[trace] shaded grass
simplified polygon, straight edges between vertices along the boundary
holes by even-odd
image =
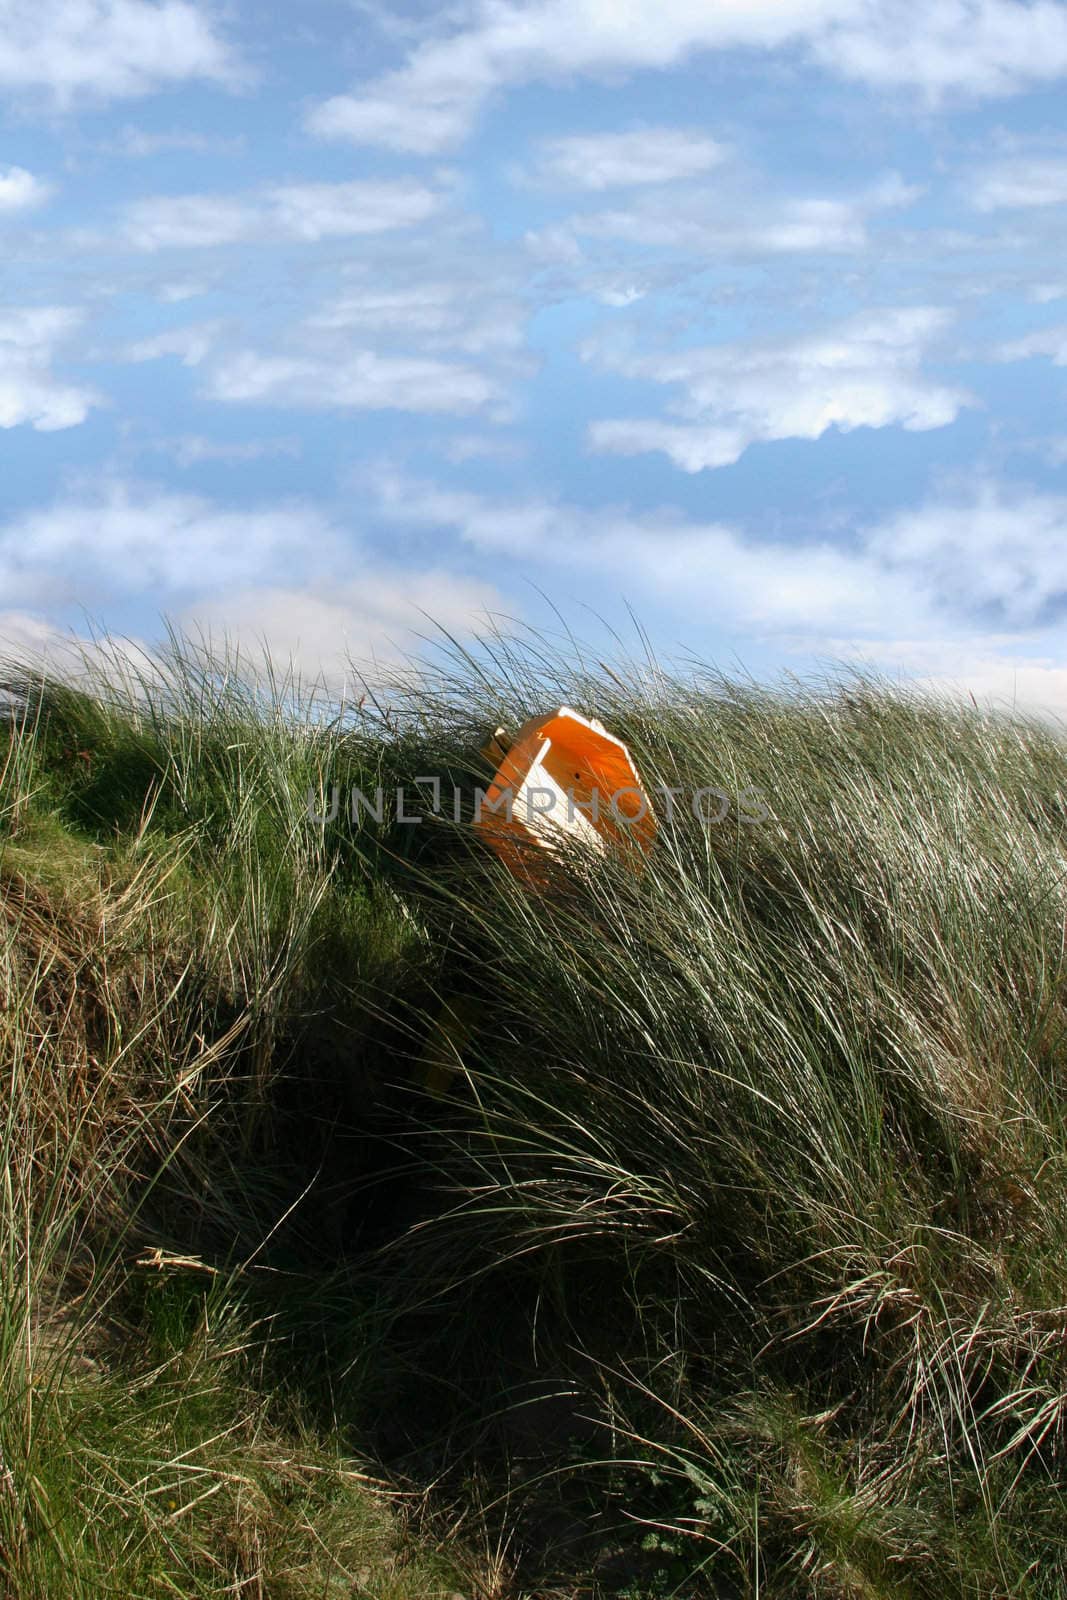
[[[321,1162],[329,1131],[303,1116],[297,1145],[282,1086],[298,1056],[303,1095],[313,1094],[339,1038],[372,1031],[370,996],[404,973],[419,929],[356,870],[343,884],[318,834],[304,824],[277,728],[264,737],[262,712],[235,687],[193,736],[176,696],[189,688],[179,668],[164,713],[145,683],[126,699],[104,684],[96,697],[25,675],[0,764],[0,1035],[3,1166],[0,1333],[0,1591],[24,1597],[202,1595],[443,1597],[466,1585],[463,1560],[434,1556],[434,1541],[402,1528],[402,1503],[374,1486],[329,1411],[309,1407],[282,1369],[275,1324],[289,1278],[278,1264],[315,1230],[291,1222]],[[354,1073],[370,1099],[382,1067],[369,1049]],[[294,728],[290,742],[297,761],[307,736]]]

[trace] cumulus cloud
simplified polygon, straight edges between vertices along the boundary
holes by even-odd
[[[910,205],[922,191],[905,183],[898,173],[890,173],[871,186],[847,198],[770,194],[749,175],[732,174],[715,184],[689,184],[683,189],[653,190],[633,196],[625,207],[611,206],[580,213],[527,236],[527,244],[537,256],[567,263],[581,260],[581,239],[625,243],[641,250],[661,249],[704,258],[739,259],[819,253],[858,253],[869,246],[868,222],[877,213]]]
[[[863,313],[823,332],[782,341],[753,341],[648,355],[617,348],[605,340],[587,342],[584,357],[627,378],[669,385],[682,392],[670,409],[677,420],[636,418],[596,421],[590,427],[590,443],[595,450],[627,455],[659,450],[688,473],[732,464],[754,443],[794,438],[817,439],[833,425],[843,430],[896,424],[910,430],[928,430],[949,424],[968,401],[966,392],[937,382],[923,371],[923,357],[950,320],[944,311],[931,307],[910,307]]]
[[[135,638],[79,633],[76,629],[61,627],[46,616],[34,611],[0,610],[0,660],[21,665],[46,665],[50,671],[69,681],[90,680],[98,682],[101,672],[111,681],[144,682],[158,670],[158,661],[144,642]]]
[[[410,572],[387,564],[367,562],[357,580],[309,587],[264,586],[240,589],[223,600],[209,596],[173,613],[169,619],[180,634],[239,664],[252,677],[268,668],[275,680],[291,667],[305,683],[322,682],[333,693],[355,700],[366,686],[418,653],[421,641],[442,628],[454,637],[474,634],[501,612],[504,602],[493,585],[438,570]],[[94,680],[101,671],[121,679],[131,670],[136,681],[145,681],[160,673],[160,658],[146,640],[85,633],[62,627],[37,611],[0,610],[0,660],[46,664],[69,681]]]
[[[136,97],[181,80],[204,79],[233,85],[244,75],[231,50],[204,9],[188,0],[0,0],[0,87],[9,91],[44,91],[63,107],[82,99],[101,100]]]
[[[325,239],[376,234],[415,226],[439,213],[448,202],[445,193],[413,179],[275,185],[244,195],[193,194],[149,197],[135,201],[126,209],[121,222],[122,234],[133,248],[150,252],[166,249],[203,249],[251,241],[292,240],[315,242]]]
[[[951,96],[972,99],[1011,95],[1035,85],[1053,82],[1067,73],[1067,11],[1058,0],[900,0],[864,0],[864,4],[847,7],[834,26],[815,32],[812,43],[814,58],[842,76],[882,89],[914,89],[934,104]]]
[[[604,210],[575,217],[568,224],[575,234],[622,241],[645,247],[663,247],[705,252],[720,257],[861,250],[868,243],[864,214],[846,200],[789,198],[762,215],[719,203],[711,196],[694,212],[661,202],[619,210]]]
[[[1067,496],[1008,489],[991,481],[890,517],[867,536],[866,549],[887,571],[920,574],[926,591],[940,610],[974,616],[1000,628],[1031,629],[1059,622],[1067,612]]]
[[[166,282],[158,283],[154,289],[155,298],[162,304],[178,304],[207,294],[212,287],[211,283],[193,279],[187,280],[176,279]]]
[[[221,508],[199,496],[115,480],[44,508],[29,510],[0,525],[0,591],[18,607],[94,603],[95,597],[150,593],[171,594],[243,584],[251,573],[280,573],[338,560],[345,546],[341,535],[318,510],[302,505],[259,507],[237,511]]]
[[[883,587],[874,586],[872,564],[863,554],[827,540],[800,543],[754,540],[729,523],[697,523],[671,513],[639,514],[626,508],[590,510],[550,498],[512,500],[445,488],[393,473],[379,473],[370,485],[380,513],[401,526],[454,532],[463,542],[486,554],[589,572],[621,593],[657,595],[706,618],[709,614],[737,628],[764,630],[835,627],[847,618],[855,628],[878,630],[897,604],[902,615],[914,616],[915,590],[908,580],[882,571]]]
[[[504,606],[500,594],[490,583],[440,570],[407,570],[394,565],[368,561],[355,578],[300,587],[288,585],[244,587],[221,598],[208,596],[185,610],[178,619],[184,629],[237,645],[246,659],[256,660],[263,653],[275,664],[291,661],[303,674],[323,675],[332,688],[348,680],[350,693],[358,694],[363,673],[373,676],[373,666],[397,662],[418,647],[419,637],[431,635],[440,627],[457,636],[473,633]],[[352,681],[348,663],[353,663],[360,677]]]
[[[29,612],[6,609],[0,611],[0,651],[5,659],[40,658],[47,655],[50,646],[58,634],[55,626],[42,617]]]
[[[650,126],[614,132],[566,136],[542,141],[536,150],[530,172],[536,181],[554,186],[595,191],[652,184],[660,184],[698,177],[719,165],[726,157],[725,147],[697,129]]]
[[[0,167],[0,216],[41,206],[51,196],[52,187],[25,169],[17,166]]]
[[[205,322],[171,329],[131,343],[121,351],[121,358],[127,362],[138,363],[174,356],[186,367],[199,367],[216,347],[223,325],[217,322]]]
[[[405,284],[396,276],[386,286],[375,273],[352,271],[348,284],[330,301],[307,319],[307,328],[340,334],[416,337],[422,350],[437,352],[460,350],[470,355],[517,351],[523,346],[527,311],[518,300],[514,284],[489,272],[480,273],[475,293],[470,279],[442,275],[414,278]]]
[[[841,11],[841,0],[754,0],[744,7],[701,0],[631,0],[608,7],[595,0],[544,0],[529,6],[507,3],[477,7],[473,26],[418,46],[403,67],[361,88],[359,94],[336,96],[314,108],[308,121],[312,133],[422,153],[455,144],[469,133],[485,104],[497,89],[518,83],[576,73],[600,74],[676,65],[696,51],[740,45],[779,44],[803,34],[808,25]]]
[[[518,500],[459,491],[382,471],[362,485],[379,516],[422,546],[427,532],[451,535],[471,551],[517,562],[527,572],[534,561],[643,598],[669,601],[677,610],[792,649],[862,657],[982,694],[1064,709],[1066,662],[1050,646],[1067,612],[1067,498],[993,480],[945,491],[845,538],[764,539],[727,523],[616,508],[590,509],[547,497]],[[47,613],[62,604],[151,591],[180,621],[252,648],[265,638],[274,653],[311,669],[345,654],[391,656],[433,623],[464,632],[503,607],[497,590],[441,559],[433,569],[403,567],[365,550],[321,510],[303,504],[234,510],[159,487],[112,482],[0,524],[0,590],[11,608],[0,619],[0,637],[18,621],[26,639],[50,634]]]
[[[52,358],[81,323],[81,313],[67,307],[0,307],[0,428],[9,428],[28,423],[41,432],[65,429],[82,423],[98,399],[90,389],[63,382],[52,371]]]
[[[245,136],[224,137],[191,129],[173,128],[168,131],[153,131],[127,124],[116,137],[100,141],[99,148],[104,152],[134,159],[150,158],[163,153],[184,152],[206,155],[240,155],[246,150]]]
[[[415,356],[381,354],[370,349],[328,355],[288,355],[241,351],[220,361],[210,375],[207,392],[215,400],[315,410],[391,410],[462,415],[484,412],[505,415],[507,408],[503,392],[493,378],[471,366]]]
[[[431,227],[397,231],[367,239],[358,251],[333,254],[319,271],[329,288],[308,305],[307,285],[295,276],[277,288],[272,326],[253,332],[232,322],[202,320],[148,334],[120,348],[119,359],[140,361],[171,356],[202,372],[202,394],[219,402],[321,411],[392,410],[506,421],[514,414],[514,383],[534,370],[524,336],[531,309],[520,270],[529,267],[513,248],[497,246],[478,225],[449,212]],[[291,321],[283,313],[288,302],[292,307]]]
[[[1019,712],[1048,719],[1060,725],[1067,725],[1067,665],[1048,653],[1029,658],[1016,651],[974,648],[958,640],[950,642],[942,654],[943,666],[932,671],[926,665],[926,652],[919,651],[904,657],[918,687],[940,695],[971,696],[981,705],[996,711]]]
[[[411,179],[386,182],[365,180],[345,183],[310,183],[279,186],[268,192],[267,203],[279,229],[289,236],[314,241],[325,238],[377,233],[413,226],[439,213],[447,201],[443,194]]]
[[[232,509],[196,495],[178,494],[158,485],[111,480],[0,524],[0,589],[8,608],[0,614],[0,643],[10,652],[54,654],[70,638],[50,620],[57,608],[72,604],[87,607],[149,592],[182,628],[205,631],[256,656],[265,643],[273,658],[335,675],[346,651],[358,656],[395,657],[435,624],[466,633],[502,602],[493,585],[438,567],[407,569],[380,559],[316,506],[300,503]]]
[[[788,542],[755,538],[728,524],[695,522],[664,512],[637,514],[625,509],[590,510],[549,499],[511,501],[438,487],[395,474],[380,473],[371,485],[383,514],[400,524],[451,529],[473,547],[519,559],[537,555],[553,563],[597,569],[623,587],[635,577],[659,590],[685,596],[701,611],[710,604],[719,616],[742,625],[828,628],[849,620],[856,631],[879,636],[926,616],[935,636],[949,618],[1007,632],[1023,632],[1051,625],[1067,614],[1067,497],[991,480],[943,492],[870,525],[851,540],[801,539]]]
[[[318,105],[307,117],[307,131],[322,138],[349,141],[357,144],[383,146],[403,153],[422,156],[453,147],[465,139],[476,119],[478,106],[467,102],[466,97],[439,90],[433,99],[420,99],[417,84],[400,72],[365,96],[335,96]]]
[[[1067,613],[1067,496],[1040,494],[1027,486],[989,481],[945,491],[844,538],[764,539],[726,523],[694,521],[668,512],[637,514],[627,508],[591,510],[547,497],[516,500],[457,491],[392,473],[380,473],[370,485],[381,513],[400,527],[451,533],[478,551],[595,575],[602,588],[668,601],[674,609],[747,635],[773,639],[786,648],[838,657],[865,657],[940,681],[972,686],[976,694],[1002,695],[1013,681],[1022,701],[1067,709],[1067,661],[1046,651]]]
[[[424,154],[462,141],[497,90],[536,80],[553,81],[576,74],[601,76],[677,66],[704,51],[800,46],[816,63],[847,78],[884,88],[917,91],[933,101],[948,94],[983,96],[1009,94],[1034,83],[1050,82],[1067,72],[1067,11],[1055,0],[753,0],[742,6],[726,0],[630,0],[607,7],[599,0],[537,0],[532,4],[488,0],[474,7],[471,23],[417,44],[404,65],[348,95],[338,95],[312,108],[308,128],[318,135]]]
[[[903,677],[911,690],[940,698],[962,699],[992,711],[1028,714],[1062,724],[1067,723],[1067,665],[1048,639],[1025,640],[1013,635],[979,634],[910,638],[874,641],[849,635],[829,636],[820,643],[825,659],[868,664],[895,677]]]
[[[133,202],[127,209],[121,223],[121,234],[133,248],[145,251],[173,248],[208,248],[240,242],[249,238],[261,221],[257,208],[242,199],[227,196],[201,195],[150,197]]]
[[[1002,361],[1014,361],[1043,356],[1049,357],[1055,366],[1067,366],[1067,326],[1063,324],[1035,331],[1016,340],[1006,342],[999,347],[997,354]]]
[[[1021,156],[996,163],[975,174],[971,182],[970,194],[971,202],[977,210],[988,213],[1004,209],[1018,209],[1056,207],[1067,204],[1067,157],[1043,159]]]

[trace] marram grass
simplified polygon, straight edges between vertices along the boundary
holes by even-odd
[[[577,645],[498,638],[447,651],[377,696],[337,706],[284,678],[263,683],[182,643],[138,677],[110,672],[71,687],[12,669],[0,752],[0,913],[4,1140],[0,1571],[12,1595],[628,1596],[1051,1599],[1067,1586],[1067,1133],[1064,1120],[1067,747],[1055,728],[917,696],[862,675],[768,687],[642,662],[592,662]],[[567,702],[625,737],[648,786],[760,793],[766,811],[710,822],[677,803],[642,870],[572,852],[533,894],[481,847],[465,820],[312,822],[306,798],[427,776],[473,785],[484,733]]]

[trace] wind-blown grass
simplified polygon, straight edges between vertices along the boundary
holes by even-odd
[[[263,689],[185,647],[139,682],[77,689],[13,674],[14,719],[0,761],[0,892],[6,917],[5,1280],[0,1568],[51,1593],[38,1571],[79,1575],[70,1593],[330,1593],[331,1569],[287,1553],[366,1492],[343,1460],[346,1447],[433,1491],[507,1556],[453,1582],[490,1592],[769,1597],[1059,1596],[1067,1563],[1067,1517],[1061,1501],[1067,1385],[1067,1223],[1064,995],[1067,746],[1052,728],[914,696],[861,676],[765,689],[692,667],[590,663],[578,647],[499,639],[445,656],[374,703],[334,708],[286,683]],[[487,776],[475,753],[486,731],[567,702],[625,737],[648,786],[679,790],[645,866],[569,852],[537,893],[508,874],[462,820],[313,823],[306,798],[436,774],[468,784]],[[331,1487],[292,1518],[271,1495],[271,1453],[294,1435]],[[74,1401],[96,1382],[117,1395],[105,1451]],[[235,1554],[246,1478],[258,1500],[256,1550]],[[704,787],[733,797],[721,822],[696,818],[686,800]],[[136,1472],[145,1410],[170,1432]],[[114,1539],[108,1519],[121,1509],[136,1527],[110,1570]],[[435,1581],[420,1547],[408,1595]],[[178,1319],[159,1355],[159,1307]],[[390,1593],[376,1566],[367,1592]]]
[[[289,1150],[276,1098],[290,1058],[306,1044],[309,1058],[366,1013],[373,982],[405,969],[411,925],[355,871],[345,879],[304,814],[301,789],[318,770],[309,732],[203,661],[178,655],[159,679],[96,683],[94,694],[24,672],[12,678],[10,720],[0,748],[0,1130],[5,1178],[0,1204],[0,1593],[21,1597],[296,1596],[372,1593],[399,1600],[451,1595],[463,1571],[412,1533],[400,1537],[397,1516],[336,1419],[285,1380],[287,1338],[278,1315],[302,1291],[300,1235],[287,1225],[315,1172],[326,1134]]]

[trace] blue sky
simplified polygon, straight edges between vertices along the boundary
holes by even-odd
[[[431,618],[463,634],[491,613],[543,625],[555,607],[588,638],[636,613],[665,655],[679,648],[762,674],[849,658],[1001,700],[1067,713],[1067,5],[1053,0],[464,0],[451,4],[318,0],[296,6],[168,0],[0,0],[0,638],[36,649],[87,620],[151,645],[162,621],[256,642],[337,676],[343,655],[391,657]]]

